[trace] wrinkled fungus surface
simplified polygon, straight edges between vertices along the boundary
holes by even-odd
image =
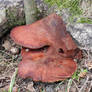
[[[10,35],[11,37],[15,42],[23,47],[21,51],[22,59],[22,60],[19,65],[19,71],[18,69],[19,75],[23,78],[31,78],[35,81],[49,82],[53,82],[66,79],[67,78],[71,76],[76,71],[77,67],[76,61],[75,63],[73,60],[75,58],[77,58],[78,59],[82,57],[81,52],[81,51],[77,46],[72,39],[72,38],[66,30],[65,24],[63,22],[60,16],[59,16],[55,14],[52,14],[48,16],[47,17],[40,20],[32,24],[28,25],[21,26],[17,27],[12,30]]]

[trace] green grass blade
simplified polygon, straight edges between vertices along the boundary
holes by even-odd
[[[66,90],[65,91],[65,92],[69,92],[69,90],[72,84],[72,79],[69,79]]]
[[[16,67],[16,69],[11,79],[10,86],[8,92],[12,92],[12,91],[15,81],[18,69]]]

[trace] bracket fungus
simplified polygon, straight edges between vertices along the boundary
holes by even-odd
[[[40,20],[32,24],[21,26],[17,27],[12,30],[10,35],[11,37],[15,42],[23,47],[21,51],[22,59],[21,63],[20,61],[18,68],[19,67],[18,71],[19,75],[23,78],[31,78],[35,81],[50,82],[55,82],[61,80],[63,80],[72,76],[72,74],[76,71],[77,67],[77,65],[75,61],[72,59],[77,58],[77,59],[81,58],[81,51],[77,46],[72,39],[72,38],[66,30],[65,24],[63,22],[60,16],[59,16],[55,14],[52,14],[48,16],[47,17]]]

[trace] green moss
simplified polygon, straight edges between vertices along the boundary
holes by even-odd
[[[8,28],[12,28],[16,26],[23,25],[25,24],[25,17],[22,11],[18,11],[20,10],[15,7],[11,8],[10,8],[6,10],[6,12],[7,24]]]

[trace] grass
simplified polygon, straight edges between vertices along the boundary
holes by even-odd
[[[80,72],[80,70],[78,70],[72,75],[72,79],[74,79],[78,81],[79,80],[79,76],[78,76]]]
[[[87,73],[88,72],[87,69],[80,69],[82,70],[77,70],[72,76],[72,78],[65,80],[68,81],[67,86],[65,90],[65,92],[70,92],[70,88],[72,87],[72,82],[73,84],[74,80],[77,80],[79,82],[80,75],[79,77],[79,75],[83,73]],[[77,90],[79,90],[78,87],[77,88]],[[75,85],[77,86],[77,84]]]
[[[11,79],[10,85],[8,91],[9,92],[13,92],[13,89],[15,82],[18,69],[16,68],[14,73]],[[5,90],[3,90],[3,92],[8,92]],[[17,91],[20,92],[20,90]]]
[[[11,79],[10,86],[8,92],[12,92],[14,84],[15,84],[15,81],[18,69],[16,68],[14,73]]]
[[[69,92],[69,90],[72,84],[72,79],[69,79],[68,82],[67,87],[65,92]]]
[[[73,17],[78,16],[82,14],[82,9],[80,8],[80,4],[81,0],[44,0],[45,2],[46,3],[50,6],[48,7],[56,6],[58,7],[54,10],[59,11],[60,15],[62,11],[64,9],[68,9],[71,15],[71,18],[75,18]]]
[[[81,23],[85,23],[92,24],[92,19],[86,18],[81,18],[76,22]]]
[[[82,8],[81,7],[81,3],[85,0],[44,0],[44,2],[48,4],[49,8],[53,6],[58,6],[56,7],[58,8],[55,7],[55,9],[60,16],[61,14],[63,9],[67,9],[69,12],[69,17],[68,20],[67,18],[68,22],[72,23],[75,19],[77,19],[82,16],[83,16],[83,12],[84,12]],[[85,23],[92,24],[92,19],[86,18],[79,18],[81,19],[76,22],[81,23]],[[87,3],[89,3],[89,0],[86,0]],[[91,2],[90,3],[91,5]],[[89,5],[89,7],[90,7],[90,6]]]

